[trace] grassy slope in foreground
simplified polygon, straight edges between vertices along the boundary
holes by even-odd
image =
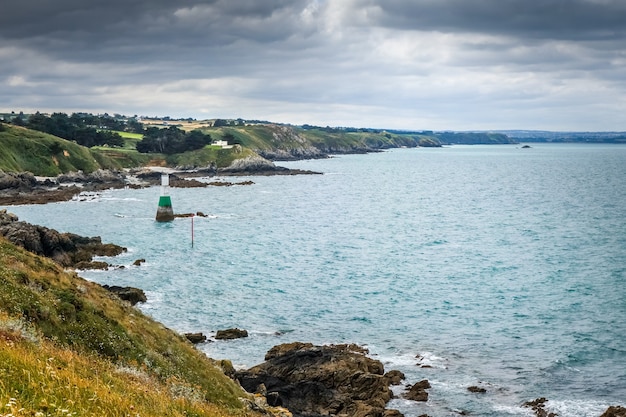
[[[75,415],[92,416],[240,416],[247,413],[239,399],[247,395],[218,368],[216,363],[197,350],[181,336],[159,324],[97,285],[62,269],[50,260],[36,256],[0,238],[0,405],[4,407],[0,413],[8,412],[14,416]]]

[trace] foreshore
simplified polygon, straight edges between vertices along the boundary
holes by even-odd
[[[91,194],[100,192],[108,189],[141,188],[160,185],[162,172],[170,175],[170,186],[181,188],[196,188],[214,186],[251,185],[251,181],[236,182],[226,181],[221,177],[256,176],[320,174],[310,171],[289,169],[272,165],[252,165],[248,164],[233,168],[219,169],[212,167],[201,169],[176,169],[161,167],[149,167],[118,171],[100,170],[87,174],[81,172],[68,174],[62,174],[56,177],[37,177],[28,172],[16,173],[7,173],[0,171],[0,206],[35,204],[43,204],[66,201],[74,199],[88,199]],[[194,178],[208,178],[215,178],[215,180],[206,182]]]

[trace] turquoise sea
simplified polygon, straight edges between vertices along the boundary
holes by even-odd
[[[406,374],[408,384],[427,378],[432,386],[427,404],[394,399],[389,406],[410,415],[458,416],[461,411],[474,416],[532,416],[522,403],[540,397],[548,398],[547,409],[564,417],[598,416],[610,405],[626,405],[626,145],[534,144],[527,150],[518,145],[458,146],[435,149],[397,149],[374,154],[338,156],[330,159],[279,163],[284,166],[320,171],[324,175],[225,178],[230,181],[253,180],[254,185],[169,190],[176,213],[200,211],[210,216],[193,218],[194,239],[192,248],[192,218],[161,224],[154,222],[160,188],[106,191],[91,200],[7,208],[26,221],[127,246],[129,252],[109,262],[127,266],[123,269],[80,272],[83,277],[105,284],[135,286],[145,290],[150,300],[139,308],[176,331],[208,333],[235,326],[249,331],[250,338],[204,344],[199,347],[211,357],[231,359],[236,366],[248,367],[260,363],[269,347],[290,341],[366,344],[372,356],[384,362],[386,370],[399,369]],[[483,395],[466,391],[473,384],[487,389]],[[147,259],[143,266],[131,266],[139,258]]]

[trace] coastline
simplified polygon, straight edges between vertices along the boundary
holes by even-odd
[[[225,373],[235,379],[250,393],[262,399],[260,407],[287,407],[295,416],[306,415],[334,415],[343,409],[342,413],[352,417],[380,416],[385,417],[399,417],[403,414],[399,410],[385,408],[391,399],[399,398],[420,403],[427,403],[430,386],[429,380],[413,381],[406,381],[401,371],[385,370],[382,363],[369,357],[367,349],[354,345],[350,346],[342,345],[315,346],[309,343],[293,343],[284,345],[277,345],[267,354],[265,363],[246,370],[230,371],[225,366]],[[519,407],[531,410],[536,417],[553,417],[557,415],[546,410],[550,403],[549,399],[543,397],[529,400]],[[610,406],[600,417],[626,417],[626,408],[619,406]],[[20,222],[3,209],[3,224],[14,222],[19,227],[39,227]],[[472,385],[465,388],[477,396],[484,396],[488,400],[488,388]],[[329,393],[344,393],[329,403],[325,395],[332,395]],[[291,379],[295,371],[303,377],[295,380]],[[458,410],[455,414],[466,415],[466,411]],[[365,361],[363,365],[352,367],[360,361]],[[393,391],[388,388],[393,385],[399,387]],[[337,404],[341,404],[349,410],[338,408]],[[311,393],[313,392],[329,392],[324,395]],[[50,254],[40,254],[54,259]],[[367,402],[362,402],[362,398],[367,398]],[[312,392],[312,386],[318,386]],[[356,384],[357,375],[360,382]],[[307,401],[298,400],[305,397]],[[33,245],[25,244],[26,248]]]
[[[77,173],[63,174],[56,177],[37,177],[28,172],[14,173],[0,172],[0,206],[22,205],[29,204],[43,204],[66,201],[74,199],[89,199],[89,194],[111,189],[138,188],[143,188],[160,185],[162,172],[170,175],[170,187],[187,188],[215,186],[249,185],[253,182],[231,182],[220,179],[224,177],[291,175],[320,175],[318,172],[280,167],[271,163],[260,165],[242,165],[225,169],[217,169],[213,167],[202,169],[181,169],[161,167],[146,167],[121,171],[99,170],[90,174]],[[194,178],[221,178],[208,182],[201,182]]]
[[[601,413],[598,412],[596,415],[596,413],[590,414],[592,413],[585,414],[583,415],[596,416]],[[478,394],[480,393],[475,394],[482,399],[483,397],[488,400],[488,396],[483,396]],[[543,408],[546,409],[550,404],[550,397],[548,397],[548,402],[546,403],[546,407]],[[542,402],[537,401],[537,405],[542,404]],[[592,381],[590,381],[590,385],[592,385],[595,383]],[[532,398],[532,397],[528,399],[529,400],[533,399]],[[537,400],[541,399],[542,398],[537,398]],[[553,399],[556,400],[556,399],[557,398]],[[78,206],[80,205],[75,205]],[[611,414],[606,414],[609,415]]]

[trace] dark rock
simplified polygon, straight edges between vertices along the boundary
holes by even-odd
[[[420,402],[426,402],[428,399],[428,392],[425,390],[431,388],[431,386],[428,380],[423,380],[411,386],[411,388],[402,396],[406,399],[415,401]]]
[[[276,346],[267,352],[265,362],[248,370],[236,372],[236,376],[242,386],[249,392],[255,392],[262,383],[267,391],[268,404],[285,407],[291,411],[295,417],[302,416],[341,415],[349,417],[382,416],[386,403],[392,398],[392,393],[388,386],[388,380],[384,375],[384,368],[381,362],[367,357],[363,348],[353,345],[315,346],[309,343],[293,343]]]
[[[197,344],[201,343],[206,342],[207,338],[203,333],[185,333],[184,336],[193,344]]]
[[[20,173],[6,173],[0,170],[0,190],[11,189],[15,189],[24,191],[32,189],[37,184],[37,180],[33,174],[28,172]]]
[[[391,370],[385,374],[385,376],[388,380],[390,385],[400,385],[401,381],[405,379],[405,375],[400,371],[396,370]]]
[[[215,339],[222,340],[227,340],[248,337],[248,331],[236,328],[232,328],[234,329],[218,330],[216,333]]]
[[[486,389],[481,387],[475,386],[471,386],[466,389],[469,391],[475,393],[486,393]]]
[[[0,236],[3,236],[14,244],[38,255],[49,257],[64,267],[74,267],[78,264],[92,261],[93,256],[116,256],[127,249],[116,245],[102,243],[100,237],[84,237],[70,233],[61,233],[53,229],[22,222],[14,215],[4,210],[0,210]]]
[[[383,412],[382,417],[404,417],[404,413],[403,415],[399,410],[393,409],[385,409]]]
[[[136,288],[131,287],[127,287],[113,286],[103,285],[103,289],[104,288],[118,296],[121,299],[127,301],[131,303],[131,305],[135,305],[140,302],[146,302],[147,298],[143,290]]]
[[[136,266],[140,266],[141,264],[146,262],[146,260],[142,258],[143,259],[138,259],[133,262],[133,265]]]
[[[626,417],[626,408],[625,408],[621,406],[611,406],[599,417]]]
[[[203,188],[208,186],[210,184],[193,179],[187,179],[176,177],[178,176],[171,175],[170,182],[170,187],[183,188]]]
[[[109,266],[111,265],[106,262],[100,261],[81,261],[73,265],[73,269],[74,268],[78,270],[108,270]]]
[[[531,408],[537,417],[555,417],[558,415],[555,413],[548,413],[545,409],[545,405],[548,401],[546,398],[542,397],[531,401],[529,401],[524,404],[524,407]]]

